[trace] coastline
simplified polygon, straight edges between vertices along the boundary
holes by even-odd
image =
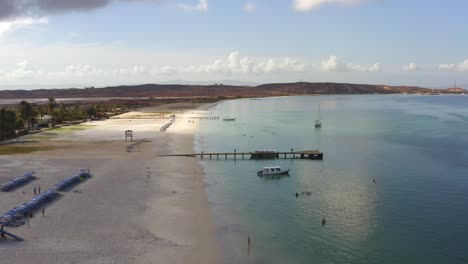
[[[82,167],[90,167],[93,177],[69,191],[62,193],[60,199],[46,206],[45,217],[36,212],[29,225],[7,229],[26,241],[0,240],[0,254],[4,263],[219,263],[219,251],[214,224],[206,193],[203,169],[195,158],[163,158],[156,155],[193,150],[195,126],[187,121],[192,112],[201,114],[214,104],[191,103],[187,102],[157,106],[126,114],[125,118],[91,122],[95,125],[42,143],[57,146],[54,150],[15,155],[0,155],[0,182],[29,170],[35,170],[40,179],[11,193],[0,193],[0,210],[2,214],[33,197],[32,186],[41,186],[44,191],[65,177],[70,176]],[[135,116],[159,111],[171,111],[177,115],[176,122],[165,132],[159,132],[159,127],[168,120],[131,119]],[[123,132],[127,127],[134,130],[134,140],[149,139],[132,151],[127,153],[126,148],[130,143],[123,140]],[[148,168],[151,173],[148,179]]]
[[[202,166],[197,159],[189,157],[156,157],[148,163],[150,168],[156,168],[157,173],[167,177],[158,177],[153,185],[154,191],[148,202],[148,208],[141,218],[141,223],[152,233],[163,237],[171,242],[165,246],[147,252],[135,262],[140,263],[220,263],[219,248],[216,239],[216,231],[208,200],[205,183],[205,175]],[[195,114],[202,114],[217,103],[209,103],[177,115],[176,121],[166,132],[168,136],[167,153],[188,153],[194,151],[194,138],[198,123],[187,123],[187,116]],[[166,218],[159,218],[160,215],[166,215]]]

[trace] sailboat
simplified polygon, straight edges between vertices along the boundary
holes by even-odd
[[[320,128],[322,127],[322,123],[320,119],[320,105],[319,103],[318,110],[318,118],[315,122],[315,128]]]

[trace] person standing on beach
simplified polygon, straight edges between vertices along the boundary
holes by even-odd
[[[36,195],[36,187],[33,188],[34,195]]]
[[[251,239],[249,235],[248,237],[248,245],[249,249],[251,245]]]
[[[38,194],[41,194],[41,187],[39,185],[38,190]]]
[[[45,208],[42,208],[42,214],[44,218],[45,215]]]
[[[1,227],[0,233],[2,233],[0,235],[2,239],[5,239],[6,237],[3,231],[4,231],[4,227],[2,224]]]

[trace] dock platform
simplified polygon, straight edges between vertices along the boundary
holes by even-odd
[[[190,117],[189,118],[189,119],[193,119],[206,120],[219,120],[219,116],[192,116]]]
[[[273,151],[265,151],[243,152],[236,152],[238,151],[230,152],[209,152],[205,153],[203,152],[199,153],[183,154],[177,154],[159,155],[159,157],[198,157],[202,159],[206,158],[213,159],[220,159],[220,157],[226,159],[230,158],[235,159],[252,159],[256,160],[263,159],[277,159],[281,158],[288,159],[302,159],[319,160],[323,160],[323,153],[318,150],[305,150],[303,151],[287,151],[283,152]]]

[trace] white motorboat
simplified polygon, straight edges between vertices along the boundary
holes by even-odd
[[[258,176],[275,175],[286,175],[289,173],[289,169],[283,169],[279,166],[275,166],[271,167],[264,167],[260,172],[259,170],[257,174]]]

